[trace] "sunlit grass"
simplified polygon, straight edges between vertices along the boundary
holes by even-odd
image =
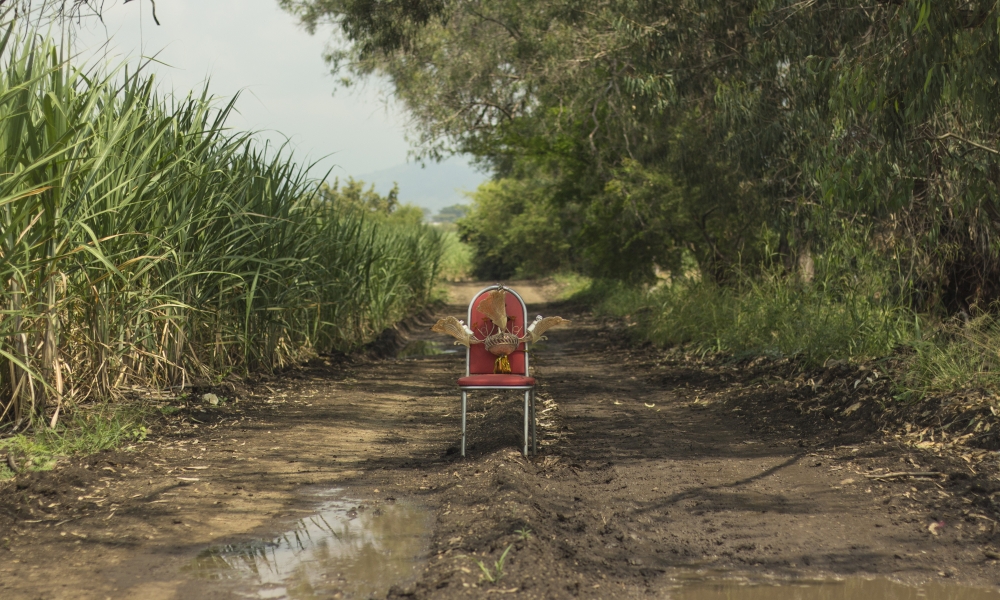
[[[443,230],[443,255],[441,261],[441,278],[446,281],[455,282],[467,280],[472,272],[472,250],[470,246],[459,239],[458,233],[452,230]]]
[[[572,298],[593,305],[598,312],[623,318],[636,337],[665,346],[684,346],[702,354],[718,354],[740,357],[762,356],[794,359],[804,367],[821,366],[831,359],[857,363],[886,358],[894,358],[891,375],[900,400],[972,390],[1000,395],[1000,320],[992,313],[939,323],[870,294],[835,294],[800,283],[776,278],[760,278],[729,289],[698,281],[683,281],[649,290],[606,281],[595,281]]]
[[[217,379],[222,374],[278,369],[322,351],[355,349],[429,299],[441,265],[444,238],[430,226],[372,218],[320,198],[307,170],[280,149],[257,146],[251,134],[227,129],[235,105],[213,99],[206,89],[181,99],[160,94],[144,70],[80,70],[62,55],[58,45],[12,27],[0,44],[0,173],[0,336],[0,421],[22,427],[56,423],[66,407],[94,399],[115,400],[123,388],[164,388]]]
[[[583,293],[591,286],[593,280],[589,277],[568,271],[555,274],[552,278],[559,288],[558,295],[556,299],[558,301],[568,300],[578,296]]]
[[[776,278],[760,278],[737,287],[727,288],[700,281],[682,281],[647,290],[599,281],[577,296],[598,305],[599,310],[626,318],[637,335],[661,345],[689,345],[702,354],[722,353],[739,356],[791,357],[808,366],[820,365],[831,359],[856,361],[885,356],[910,338],[914,322],[911,313],[892,304],[861,294],[855,296],[835,295],[814,287]]]
[[[915,399],[928,395],[952,392],[956,390],[972,390],[1000,392],[1000,322],[994,314],[985,314],[966,320],[957,319],[929,328],[921,328],[907,345],[911,351],[904,357],[902,371],[897,378],[903,397]]]
[[[52,469],[60,458],[92,454],[100,451],[132,446],[144,441],[148,432],[148,411],[139,404],[116,404],[106,403],[75,411],[71,417],[62,420],[54,429],[41,425],[10,437],[0,439],[0,455],[12,455],[21,471],[39,471]],[[11,478],[14,474],[5,463],[0,470],[0,479]]]

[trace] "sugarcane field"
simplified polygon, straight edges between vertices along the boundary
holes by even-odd
[[[0,600],[375,599],[1000,600],[1000,3],[982,0],[702,1],[681,0],[0,0]]]

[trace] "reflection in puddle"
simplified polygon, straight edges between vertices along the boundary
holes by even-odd
[[[397,357],[402,358],[412,358],[424,356],[432,356],[444,354],[457,354],[461,350],[450,347],[445,347],[443,343],[427,340],[415,340],[410,342],[397,353]]]
[[[306,600],[317,598],[358,598],[383,597],[391,586],[407,584],[415,579],[426,555],[430,529],[429,515],[425,510],[402,503],[361,504],[348,498],[323,502],[315,515],[297,521],[288,531],[270,540],[214,547],[205,550],[185,569],[201,578],[232,581],[242,595],[248,598]]]
[[[918,587],[912,587],[882,579],[867,579],[854,578],[840,581],[817,581],[787,582],[779,584],[763,584],[744,581],[729,581],[707,582],[683,586],[672,592],[670,600],[892,600],[1000,600],[1000,592],[990,590],[946,585],[933,583]]]

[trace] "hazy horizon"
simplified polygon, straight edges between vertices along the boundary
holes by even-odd
[[[156,5],[160,26],[153,24],[149,3],[107,4],[103,20],[85,19],[77,28],[76,49],[82,60],[118,64],[123,60],[136,61],[143,57],[156,57],[146,67],[156,75],[161,89],[183,96],[210,81],[210,92],[226,100],[239,93],[237,113],[229,124],[236,129],[257,131],[260,139],[277,146],[287,143],[300,164],[316,163],[311,172],[317,178],[330,171],[332,177],[364,179],[373,182],[381,193],[390,189],[378,176],[392,170],[400,180],[402,200],[435,210],[461,199],[455,188],[472,189],[488,177],[472,169],[463,157],[455,157],[442,164],[429,163],[426,168],[409,161],[405,111],[389,97],[388,86],[376,79],[351,89],[339,88],[322,57],[333,32],[329,28],[310,36],[291,15],[282,11],[274,0],[175,0]]]

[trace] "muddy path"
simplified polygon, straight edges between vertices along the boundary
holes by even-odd
[[[384,563],[366,563],[305,584],[248,591],[245,581],[207,576],[197,567],[210,549],[266,541],[316,512],[322,494],[347,494],[341,513],[366,524],[399,517],[403,505],[423,515],[382,527],[397,531],[423,519],[423,533],[415,532],[404,552],[419,560],[374,595],[422,598],[478,598],[502,593],[525,598],[759,598],[751,591],[715,596],[709,587],[683,587],[689,580],[742,578],[758,581],[863,576],[934,585],[936,598],[1000,597],[947,586],[957,584],[999,589],[997,513],[989,498],[999,490],[994,471],[975,470],[958,458],[931,455],[874,432],[833,426],[829,420],[798,418],[764,408],[784,402],[765,379],[738,365],[711,366],[673,362],[654,349],[630,346],[623,325],[602,321],[565,305],[538,311],[574,318],[573,328],[553,331],[531,358],[539,381],[540,455],[520,457],[520,399],[486,392],[470,397],[468,457],[458,458],[459,404],[455,381],[464,367],[462,358],[426,330],[435,316],[465,312],[461,306],[449,306],[410,327],[408,352],[396,358],[339,360],[324,357],[273,381],[262,381],[213,407],[191,398],[148,442],[132,450],[101,454],[0,484],[0,598],[105,598],[362,597],[350,579],[387,571]],[[880,477],[902,471],[944,473],[930,478]],[[502,570],[495,565],[506,550]]]

